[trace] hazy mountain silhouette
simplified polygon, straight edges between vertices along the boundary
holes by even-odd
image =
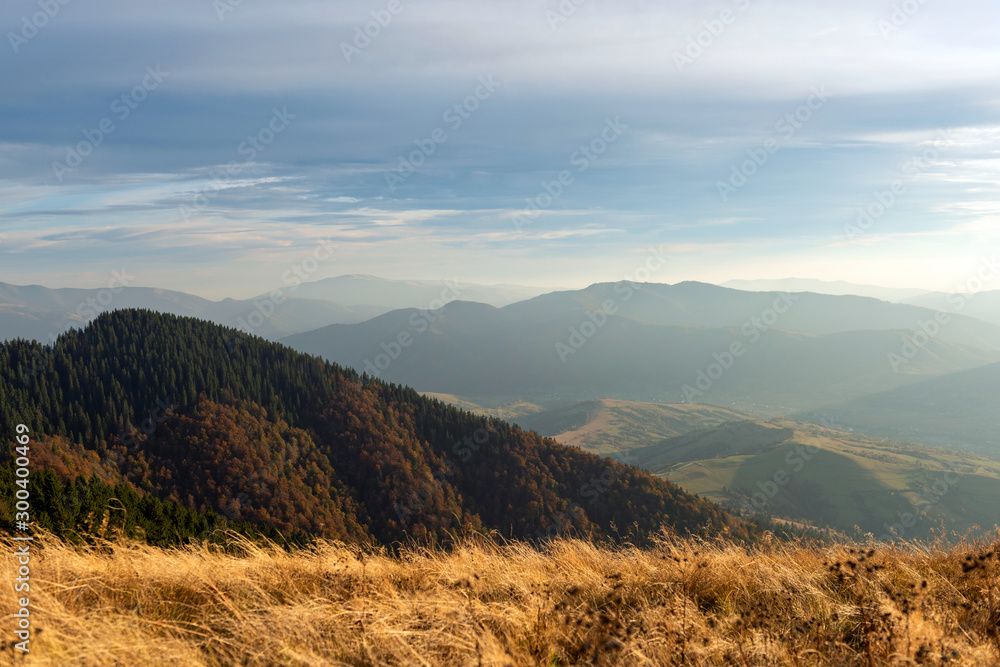
[[[779,299],[781,295],[748,293],[697,283],[674,286],[637,286],[615,315],[594,315],[594,307],[615,292],[615,285],[596,285],[582,291],[553,293],[498,309],[483,304],[452,302],[437,312],[399,309],[360,324],[331,326],[282,339],[293,347],[425,391],[472,397],[517,397],[581,399],[610,397],[676,403],[691,400],[733,405],[733,401],[749,401],[776,409],[815,407],[908,384],[929,374],[946,373],[1000,360],[1000,351],[991,344],[999,328],[968,318],[953,321],[952,337],[978,342],[992,349],[947,341],[943,334],[928,340],[923,348],[912,347],[911,331],[893,330],[890,325],[933,316],[931,311],[864,298],[803,294],[785,314],[775,326],[792,325],[825,332],[849,327],[868,329],[815,334],[750,324]],[[908,344],[918,353],[895,366],[888,361]],[[730,366],[717,378],[704,377],[716,362]],[[743,354],[729,361],[727,356],[734,343],[743,345]],[[701,392],[685,394],[685,385]]]
[[[605,303],[613,303],[617,315],[653,324],[682,326],[733,327],[753,326],[753,320],[776,315],[773,322],[764,321],[767,325],[791,331],[816,334],[826,334],[862,330],[919,330],[921,321],[934,324],[935,311],[911,305],[890,303],[869,297],[807,293],[760,292],[747,292],[699,282],[684,282],[673,285],[649,283],[624,283],[599,283],[577,291],[554,292],[508,306],[504,312],[527,319],[543,318],[550,313],[600,310]],[[957,314],[944,326],[940,326],[937,336],[942,340],[991,349],[1000,349],[1000,326]]]
[[[957,313],[1000,325],[1000,290],[993,290],[974,293],[951,293],[933,292],[906,300],[910,304],[951,313]]]
[[[390,308],[438,308],[444,302],[458,299],[479,302],[497,306],[504,306],[548,291],[547,289],[514,285],[485,285],[446,280],[436,281],[408,280],[394,280],[365,275],[344,275],[300,284],[296,296],[303,298],[323,299],[350,306],[368,304]]]
[[[286,287],[278,296],[267,295],[258,299],[213,301],[182,292],[144,287],[118,287],[111,289],[48,288],[36,285],[18,286],[0,283],[0,341],[18,338],[33,339],[48,344],[69,327],[82,327],[103,311],[125,308],[142,308],[175,315],[197,317],[272,339],[338,322],[359,322],[381,313],[387,309],[371,306],[345,306],[331,302],[299,298],[293,288]]]
[[[867,432],[936,445],[974,449],[996,458],[1000,453],[1000,412],[997,408],[997,397],[1000,393],[1000,364],[991,364],[925,380],[892,390],[850,399],[827,407],[821,414],[833,417],[840,423]],[[803,417],[815,419],[819,413],[805,413]]]
[[[915,288],[894,288],[843,281],[826,281],[814,279],[792,278],[780,279],[730,280],[722,284],[722,286],[740,290],[755,291],[815,292],[820,294],[865,296],[892,302],[904,302],[927,293],[929,291]]]

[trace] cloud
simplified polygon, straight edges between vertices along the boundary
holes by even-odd
[[[23,282],[42,276],[94,273],[122,260],[160,263],[156,276],[170,276],[169,265],[183,266],[180,285],[194,266],[219,281],[215,294],[239,290],[249,281],[262,293],[266,277],[240,263],[280,256],[293,240],[327,233],[353,248],[354,270],[377,275],[452,262],[506,282],[551,280],[556,266],[585,285],[595,281],[593,256],[604,253],[623,259],[649,244],[667,244],[711,262],[730,262],[727,248],[744,247],[790,265],[787,252],[805,257],[878,248],[905,268],[907,245],[937,235],[969,234],[965,252],[993,236],[1000,141],[1000,97],[995,82],[1000,54],[992,29],[1000,15],[997,4],[977,1],[954,6],[929,3],[884,35],[893,8],[855,0],[840,3],[727,1],[710,3],[587,2],[553,25],[556,1],[403,0],[404,9],[361,48],[353,40],[385,4],[334,2],[243,3],[220,19],[211,2],[184,0],[165,5],[94,0],[86,5],[69,4],[16,53],[8,52],[0,78],[0,226],[4,281]],[[955,131],[948,152],[907,182],[906,194],[865,241],[865,248],[841,244],[844,225],[883,188],[905,175],[905,162],[923,153],[943,127]],[[514,233],[509,217],[568,169],[574,180],[522,235]],[[726,202],[716,187],[769,138],[783,143]],[[775,125],[799,108],[816,85],[828,88],[831,99],[788,138]],[[77,168],[60,180],[52,169],[108,118],[115,124]],[[607,118],[628,123],[628,130],[581,171],[573,157],[597,139]],[[121,119],[114,106],[157,65],[170,74]],[[394,189],[386,182],[404,157],[429,144],[418,168]],[[0,24],[16,31],[30,5],[9,3],[0,8]],[[266,131],[276,109],[295,115],[286,130],[269,138]],[[488,98],[475,98],[483,75],[503,82]],[[236,176],[217,176],[231,163],[241,166]],[[252,140],[270,139],[248,159]],[[348,63],[343,44],[359,49]],[[530,265],[513,264],[511,257],[531,257]],[[724,9],[735,18],[719,29]],[[901,268],[919,282],[922,270]]]

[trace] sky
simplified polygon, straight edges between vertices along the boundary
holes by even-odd
[[[211,298],[248,297],[279,287],[288,269],[318,255],[310,279],[355,273],[386,277],[571,287],[627,278],[666,282],[797,277],[953,291],[996,251],[1000,227],[1000,5],[994,2],[803,1],[403,0],[332,2],[241,0],[9,0],[0,9],[0,282],[101,288],[124,270],[133,285],[173,288]]]

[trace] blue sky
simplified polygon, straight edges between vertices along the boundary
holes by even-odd
[[[281,285],[281,276],[326,238],[337,250],[313,277],[358,273],[394,277],[571,287],[632,276],[656,247],[668,254],[668,264],[649,279],[661,282],[792,276],[950,290],[996,250],[1000,215],[1000,44],[994,36],[1000,10],[995,2],[769,2],[742,0],[712,3],[580,0],[299,2],[180,0],[168,3],[65,0],[18,1],[0,8],[0,282],[53,286],[101,286],[123,267],[142,285],[179,289],[214,298],[252,296]],[[857,227],[859,207],[875,213],[865,229]]]

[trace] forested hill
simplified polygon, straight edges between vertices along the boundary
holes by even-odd
[[[124,310],[103,314],[83,330],[66,333],[51,348],[19,340],[0,345],[0,432],[8,434],[22,421],[32,428],[35,460],[65,478],[98,475],[110,484],[130,485],[148,497],[281,530],[352,540],[375,539],[385,544],[411,537],[436,542],[465,529],[492,529],[507,537],[532,538],[569,532],[614,537],[637,529],[642,536],[666,523],[680,532],[747,534],[747,525],[731,518],[714,505],[646,473],[562,445],[500,421],[463,412],[404,387],[369,378],[279,345],[204,321],[141,310]]]

